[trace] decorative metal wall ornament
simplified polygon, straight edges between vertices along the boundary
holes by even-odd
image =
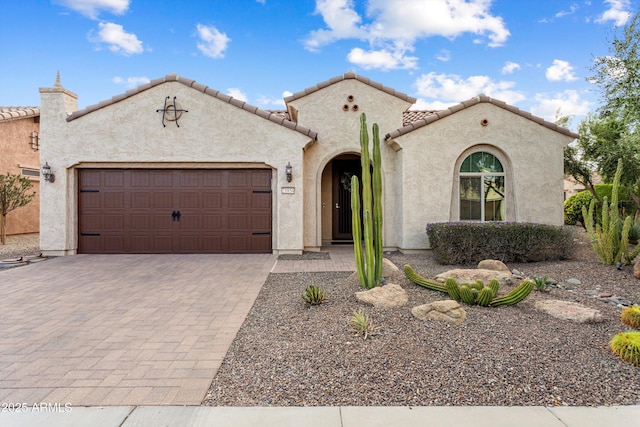
[[[182,115],[183,112],[188,112],[188,110],[183,109],[181,105],[177,101],[174,95],[172,102],[169,96],[166,96],[164,103],[164,108],[155,110],[158,112],[163,112],[162,121],[163,127],[166,127],[165,121],[171,121],[175,122],[177,127],[180,127],[178,120]]]

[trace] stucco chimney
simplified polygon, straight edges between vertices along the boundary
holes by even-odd
[[[40,110],[41,114],[41,122],[43,123],[50,121],[55,121],[66,120],[66,117],[78,109],[78,104],[77,102],[78,96],[74,93],[64,88],[60,81],[60,75],[58,71],[54,87],[50,88],[40,88],[41,100]]]

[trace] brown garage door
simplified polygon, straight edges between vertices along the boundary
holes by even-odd
[[[270,170],[219,170],[85,169],[79,171],[79,253],[271,253],[272,198]]]

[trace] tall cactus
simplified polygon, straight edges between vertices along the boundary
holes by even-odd
[[[354,175],[351,182],[352,230],[354,242],[354,252],[358,276],[362,287],[369,289],[379,285],[382,274],[382,255],[383,251],[382,232],[382,181],[379,130],[378,126],[375,122],[372,127],[373,135],[373,176],[372,178],[369,149],[369,137],[366,122],[366,115],[362,113],[360,119],[360,134],[362,177],[362,204],[360,200],[360,186],[358,177]],[[364,237],[364,250],[361,244]]]

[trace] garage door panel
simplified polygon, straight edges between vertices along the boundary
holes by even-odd
[[[175,209],[174,194],[173,192],[169,192],[163,191],[165,192],[161,192],[153,193],[152,198],[153,202],[152,203],[152,207],[156,209],[159,208],[164,208],[167,210],[171,211]]]
[[[251,229],[257,231],[271,230],[271,216],[266,214],[262,215],[258,214],[252,214],[251,217]]]
[[[150,209],[152,206],[151,199],[152,201],[152,195],[148,192],[134,192],[129,195],[129,206],[133,209]]]
[[[125,176],[124,175],[124,171],[107,171],[103,177],[102,183],[105,188],[120,188],[124,187]]]
[[[226,206],[230,209],[248,209],[250,206],[250,196],[245,192],[234,192],[228,194],[228,206]]]
[[[246,253],[271,252],[272,202],[270,170],[133,170],[124,169],[120,170],[79,170],[79,252],[90,253]],[[172,217],[173,212],[180,212],[180,217]]]
[[[132,234],[130,237],[130,241],[129,248],[130,252],[135,253],[150,253],[152,248],[151,236],[147,235],[140,235]]]
[[[192,209],[196,209],[200,207],[201,194],[197,193],[193,193],[189,192],[190,193],[179,193],[179,207],[181,211],[192,208]]]
[[[257,193],[255,192],[251,194],[251,201],[250,206],[254,209],[262,209],[270,211],[272,195],[271,192],[265,193]]]
[[[132,214],[130,217],[130,228],[133,230],[152,230],[151,223],[152,218],[147,214]]]

